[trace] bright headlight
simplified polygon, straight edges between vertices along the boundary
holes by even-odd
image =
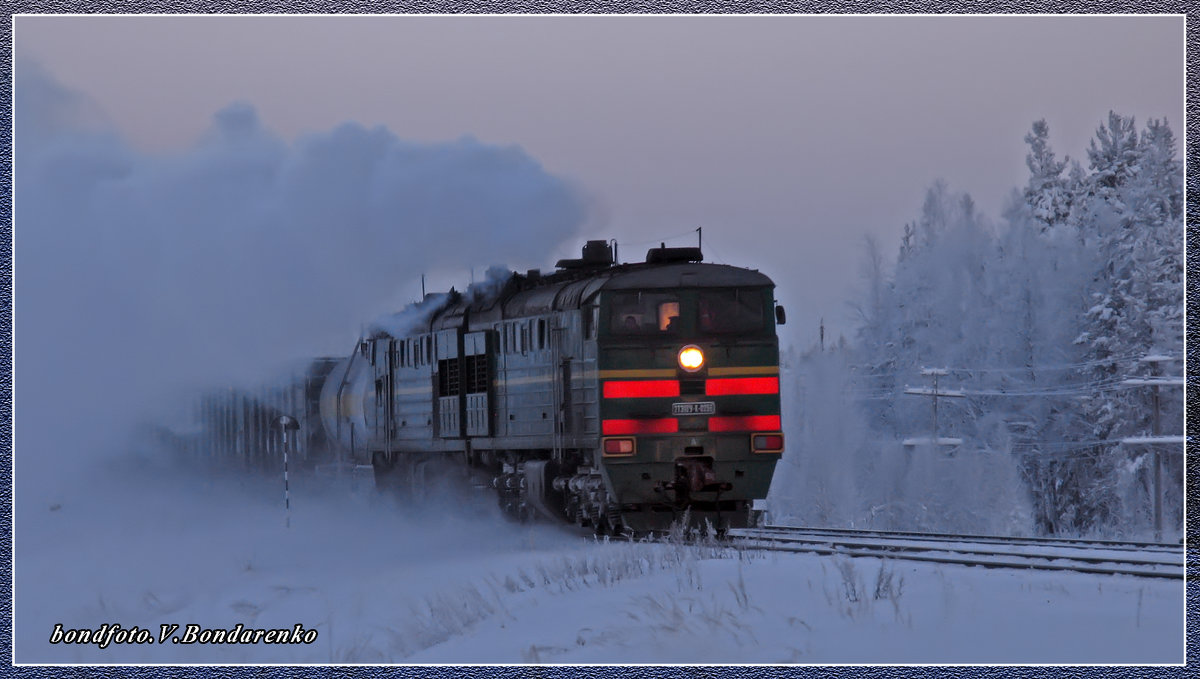
[[[695,372],[703,366],[704,362],[704,355],[700,348],[693,345],[687,345],[681,349],[678,356],[678,360],[680,367],[689,372]]]

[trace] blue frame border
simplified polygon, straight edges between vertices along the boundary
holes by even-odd
[[[917,677],[946,675],[968,679],[987,677],[1100,676],[1153,677],[1185,675],[1200,650],[1195,624],[1188,627],[1187,641],[1188,666],[1147,667],[897,666],[781,666],[777,667],[599,666],[410,667],[214,666],[12,666],[12,566],[13,250],[13,14],[99,13],[505,13],[927,13],[1092,13],[1098,5],[1084,2],[991,2],[983,6],[961,0],[939,3],[917,0],[860,3],[841,0],[823,3],[801,0],[735,2],[728,0],[619,1],[571,3],[560,0],[541,0],[532,2],[420,0],[409,3],[296,0],[253,3],[178,1],[126,2],[111,0],[90,3],[63,1],[54,2],[14,2],[0,27],[0,91],[0,292],[0,384],[5,398],[0,399],[0,516],[0,651],[4,656],[4,675],[40,678],[98,676],[256,677],[270,675],[372,678],[388,676],[445,678],[467,675],[499,679],[511,677],[585,677],[603,679],[632,675],[661,679],[689,678],[738,679],[753,677]],[[1103,3],[1104,13],[1144,13],[1187,14],[1187,107],[1185,156],[1187,160],[1187,275],[1200,279],[1200,179],[1195,167],[1200,164],[1197,131],[1200,127],[1200,95],[1194,85],[1200,75],[1196,55],[1200,50],[1197,15],[1181,2],[1124,2]],[[1200,408],[1200,398],[1189,379],[1187,393],[1187,500],[1188,580],[1186,592],[1188,618],[1195,616],[1200,606],[1200,585],[1191,576],[1200,572],[1200,519],[1200,456],[1194,456],[1190,436]],[[1200,285],[1187,284],[1187,372],[1200,367]]]

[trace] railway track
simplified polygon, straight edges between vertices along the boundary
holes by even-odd
[[[744,548],[859,557],[888,558],[990,568],[1061,571],[1157,578],[1181,579],[1184,575],[1184,551],[1182,545],[1146,542],[1126,542],[1078,539],[1030,538],[840,529],[769,526],[764,528],[730,529],[728,537]]]

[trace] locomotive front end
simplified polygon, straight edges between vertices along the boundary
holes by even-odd
[[[605,290],[599,306],[598,373],[600,384],[600,464],[627,526],[637,531],[661,530],[687,513],[695,525],[709,522],[718,529],[747,525],[753,500],[764,498],[784,446],[780,413],[778,347],[771,280],[757,272],[714,265],[690,264],[648,270],[641,275],[616,278]]]

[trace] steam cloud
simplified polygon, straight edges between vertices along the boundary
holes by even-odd
[[[287,143],[264,128],[251,105],[237,102],[214,115],[211,129],[192,149],[167,155],[142,154],[125,142],[86,96],[65,89],[36,64],[21,63],[16,71],[16,470],[25,491],[39,474],[48,480],[117,445],[124,428],[172,391],[190,385],[253,381],[281,361],[349,345],[361,324],[402,305],[396,291],[423,271],[507,261],[532,264],[579,231],[587,216],[587,202],[572,184],[549,174],[519,148],[490,146],[468,137],[445,143],[409,143],[387,130],[349,123]]]

